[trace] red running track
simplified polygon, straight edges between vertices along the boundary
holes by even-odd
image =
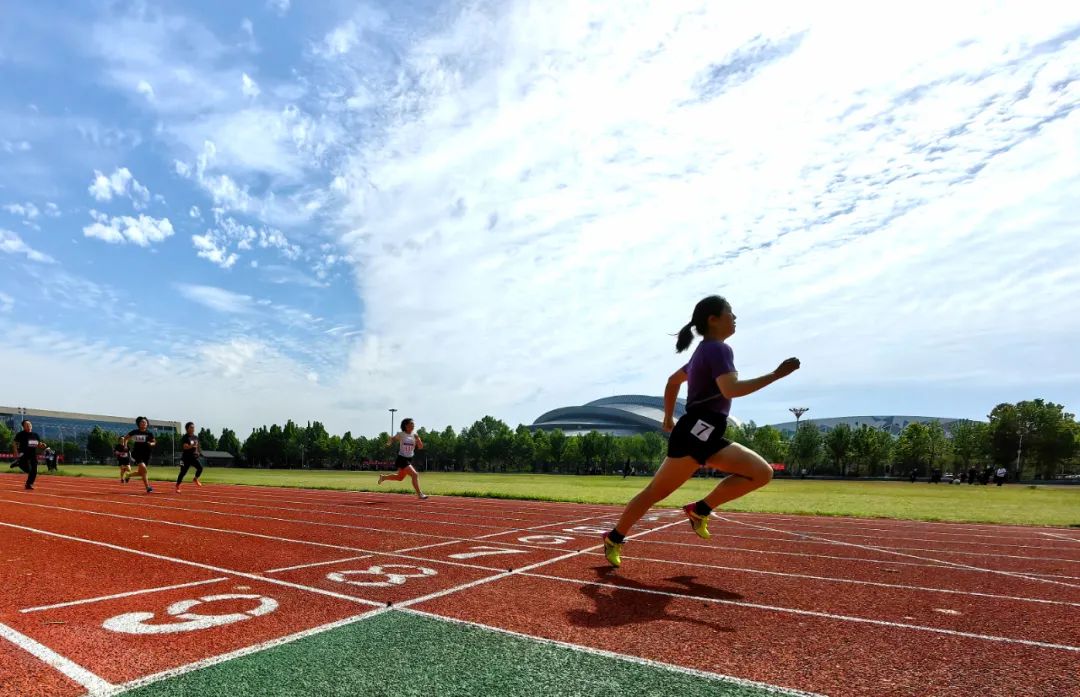
[[[0,695],[81,694],[90,685],[124,685],[164,671],[187,669],[221,657],[386,610],[386,604],[669,664],[832,695],[1080,695],[1080,544],[1068,530],[732,514],[713,522],[714,539],[707,543],[693,536],[676,511],[658,511],[634,531],[643,535],[627,544],[623,569],[610,570],[596,550],[597,536],[619,512],[613,507],[434,497],[425,503],[400,495],[216,486],[145,496],[115,482],[46,478],[36,492],[24,492],[16,477],[0,477],[0,581],[8,591],[0,605],[0,633],[20,647],[0,668]],[[116,661],[117,643],[140,660]]]

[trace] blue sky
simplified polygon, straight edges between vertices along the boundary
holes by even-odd
[[[809,405],[818,417],[893,412],[982,418],[996,402],[1042,396],[1080,408],[1080,375],[1074,357],[1080,333],[1080,166],[1080,11],[1063,3],[918,3],[886,8],[855,3],[758,3],[751,9],[708,2],[162,2],[6,3],[0,14],[0,319],[8,327],[0,404],[196,420],[215,428],[320,418],[335,432],[381,430],[393,406],[431,427],[466,424],[486,413],[523,423],[548,409],[622,392],[657,393],[679,362],[671,338],[701,295],[719,292],[730,298],[741,321],[732,343],[743,374],[763,373],[791,354],[804,360],[797,375],[736,405],[735,415],[767,423],[786,420],[788,406]]]

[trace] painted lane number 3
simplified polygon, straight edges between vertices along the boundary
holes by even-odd
[[[176,602],[166,609],[167,621],[156,624],[148,623],[157,616],[150,612],[136,612],[119,615],[106,620],[102,625],[105,629],[119,633],[142,635],[168,634],[195,631],[236,623],[271,613],[278,608],[278,602],[272,598],[250,594],[223,594]],[[255,608],[241,612],[216,615],[202,614],[190,611],[201,605],[228,600],[249,600],[258,601]]]

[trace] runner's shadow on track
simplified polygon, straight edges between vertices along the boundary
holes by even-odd
[[[586,627],[617,627],[642,624],[657,621],[670,621],[692,624],[718,632],[733,632],[733,628],[724,626],[695,617],[673,614],[669,607],[677,598],[663,593],[677,593],[704,598],[728,600],[740,600],[742,595],[698,583],[693,576],[680,575],[666,579],[682,588],[674,588],[670,585],[651,585],[621,576],[616,580],[609,578],[613,571],[610,567],[596,567],[599,582],[610,584],[610,586],[585,585],[580,588],[581,593],[594,602],[595,608],[591,612],[575,608],[566,613],[567,620],[574,625]]]

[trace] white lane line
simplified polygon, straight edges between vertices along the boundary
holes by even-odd
[[[371,557],[373,555],[365,554],[366,555],[353,556],[345,558],[284,567],[267,570],[263,572],[267,574],[298,570],[321,566],[354,561]]]
[[[131,506],[150,509],[239,518],[260,521],[270,521],[300,525],[346,529],[346,530],[372,532],[439,539],[455,542],[469,541],[482,538],[450,536],[439,534],[377,528],[363,526],[285,518],[174,506],[163,506],[135,502],[85,498],[67,495],[41,494],[38,498],[49,498],[121,506]],[[495,536],[522,531],[536,531],[555,526],[588,521],[595,517],[590,517],[526,528],[510,529],[500,529],[489,536]],[[67,508],[57,504],[57,510],[77,511],[91,514],[119,516],[120,515],[86,509]],[[165,524],[181,524],[156,518],[137,518],[133,516],[121,516],[135,520],[148,520]],[[42,507],[49,507],[44,504],[28,504],[27,502],[9,499],[0,499],[0,501],[20,505],[36,505]],[[199,526],[204,530],[225,531],[224,529]],[[226,531],[241,534],[257,534],[231,530]],[[537,549],[547,549],[541,546],[531,546]]]
[[[177,677],[185,674],[268,649],[297,641],[377,616],[387,611],[384,606],[366,612],[312,628],[211,657],[147,676],[116,686],[99,697],[107,697],[165,680]]]
[[[1067,541],[1080,544],[1080,539],[1075,538],[1068,536],[1060,534],[1047,532],[1042,532],[1041,534],[1063,540],[1067,540]]]
[[[415,598],[396,604],[396,607],[403,608],[455,593],[466,589],[485,584],[514,575],[519,575],[538,568],[574,557],[603,547],[603,543],[599,545],[593,545],[587,548],[567,553],[554,558],[538,562],[491,576],[464,583],[454,587]],[[678,520],[632,535],[628,535],[625,539],[634,539],[677,525],[685,524],[685,520]]]
[[[124,547],[105,542],[97,541],[0,521],[0,527],[20,530],[40,535],[88,544],[127,553],[203,569],[232,576],[240,577],[295,589],[307,591],[359,604],[379,606],[384,604],[351,596],[341,594],[317,588],[251,573],[242,572],[206,564]]]
[[[1074,588],[1080,588],[1079,584],[1073,584],[1046,578],[1026,575],[1021,573],[990,569],[937,559],[922,557],[884,548],[836,540],[829,540],[813,536],[806,533],[784,533],[791,535],[808,538],[843,546],[847,546],[901,556],[926,561],[931,561],[943,563],[949,566],[987,573],[995,574],[1045,583],[1059,585]],[[740,522],[740,524],[776,532],[785,532],[776,529],[751,523]]]
[[[888,553],[903,551],[911,551],[968,556],[985,557],[992,559],[1015,559],[1029,561],[1045,561],[1080,565],[1080,560],[1050,557],[955,551],[939,549],[873,546],[873,547],[833,540],[822,537],[818,537],[808,545],[848,545],[856,548],[878,550]],[[783,554],[799,556],[841,559],[859,560],[862,558],[835,557],[810,553],[800,553],[746,548],[725,545],[723,549],[770,554]],[[714,532],[713,537],[731,537],[738,540],[765,542],[780,542],[786,544],[799,544],[804,541],[772,537],[767,538],[727,535]],[[715,549],[714,545],[675,542],[668,540],[648,540],[649,544],[678,546]],[[788,535],[808,537],[815,537],[807,533],[781,531]],[[934,560],[938,566],[952,564],[952,562]],[[558,534],[582,536],[582,534],[563,531]],[[737,524],[755,527],[761,527],[754,524],[741,522]],[[882,559],[880,563],[890,563]],[[923,557],[913,556],[918,560]]]
[[[528,572],[521,574],[531,578],[542,578],[569,584],[582,584],[618,590],[638,592],[709,603],[742,607],[803,616],[810,616],[840,621],[927,632],[995,642],[1024,645],[1080,653],[1080,646],[1076,646],[990,635],[986,635],[934,627],[843,615],[825,612],[769,605],[744,601],[712,598],[681,593],[613,584]]]
[[[109,600],[159,592],[216,583],[228,580],[228,576],[204,580],[167,586],[133,591],[66,602],[43,606],[33,607],[20,610],[19,613],[30,613],[99,602]]]
[[[103,694],[114,688],[114,685],[42,644],[4,624],[0,623],[0,636],[49,665],[70,679],[88,690],[93,695]]]
[[[1080,602],[994,594],[972,591],[931,587],[926,587],[844,578],[822,576],[738,567],[635,556],[626,559],[664,564],[694,567],[754,574],[784,577],[836,583],[860,585],[910,591],[950,594],[1014,601],[1067,606],[1080,607]],[[598,553],[590,552],[589,555],[602,556]]]
[[[282,502],[303,504],[314,503],[355,510],[358,503],[367,506],[370,499],[377,510],[400,513],[402,509],[390,505],[401,503],[403,497],[399,494],[387,494],[371,491],[345,490],[319,490],[315,491],[285,487],[214,484],[211,490],[215,496],[268,503]],[[518,506],[493,508],[489,506],[467,507],[471,503],[478,503],[484,500],[450,496],[431,495],[430,498],[442,504],[436,510],[458,516],[484,518],[489,520],[493,517],[508,517],[516,515],[540,516],[567,508],[578,508],[578,514],[588,511],[594,511],[590,518],[611,513],[612,508],[588,507],[570,503],[557,503],[545,508],[523,509]],[[124,496],[142,496],[118,491],[116,486],[109,486],[105,480],[90,481],[86,479],[68,482],[58,478],[55,482],[58,487],[82,492],[105,493]],[[201,496],[209,494],[205,489],[194,500],[204,500]],[[234,492],[238,496],[218,492]],[[276,495],[279,490],[283,495]]]
[[[119,518],[128,521],[135,521],[197,530],[201,532],[211,532],[307,546],[349,551],[365,554],[397,557],[414,561],[434,561],[423,557],[389,551],[381,551],[352,546],[317,542],[293,538],[198,525],[94,511],[0,499],[0,502],[13,505],[34,507],[102,517]],[[484,570],[496,570],[492,567],[439,559],[436,563],[466,568]],[[455,538],[455,541],[468,541],[468,539]]]
[[[790,697],[826,697],[823,695],[759,682],[718,673],[694,669],[644,658],[522,633],[486,624],[439,615],[409,608],[404,608],[400,612],[459,625],[472,627],[504,635],[587,654],[631,663],[648,667],[736,685],[743,687],[750,687],[770,693]]]

